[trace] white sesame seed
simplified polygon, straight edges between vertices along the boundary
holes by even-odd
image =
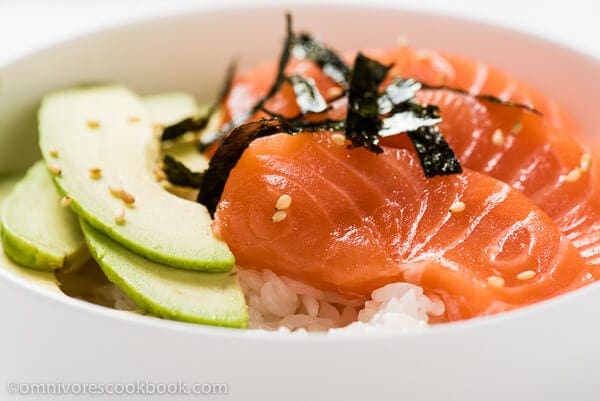
[[[330,98],[334,98],[339,96],[343,93],[343,89],[337,86],[333,86],[327,90],[327,96]]]
[[[71,204],[72,200],[69,196],[66,196],[62,198],[60,202],[61,207],[67,207]]]
[[[51,156],[55,158],[57,158],[59,155],[58,150],[55,148],[50,148],[48,151],[50,155]]]
[[[122,188],[115,186],[109,185],[108,190],[109,188],[109,191],[114,197],[121,198]]]
[[[130,123],[136,123],[141,121],[141,118],[136,116],[133,116],[127,119],[129,120],[126,120]]]
[[[521,131],[523,127],[523,125],[522,121],[517,121],[512,127],[510,133],[513,135],[518,135]]]
[[[500,288],[504,287],[505,283],[505,281],[502,277],[498,276],[489,276],[487,280],[487,284],[492,287]]]
[[[590,170],[592,162],[592,158],[590,154],[589,153],[585,153],[581,156],[580,163],[580,167],[579,167],[582,172],[587,172]]]
[[[153,170],[153,171],[155,178],[158,181],[163,181],[167,179],[167,177],[161,165],[160,164],[156,164]]]
[[[346,139],[345,136],[339,133],[334,133],[331,137],[332,141],[337,145],[342,146],[346,143]]]
[[[62,171],[60,167],[56,165],[48,165],[48,170],[52,175],[59,176],[62,174]]]
[[[90,178],[95,179],[97,179],[101,178],[102,173],[102,169],[99,167],[92,167],[88,169]]]
[[[578,181],[581,177],[581,171],[579,167],[572,169],[565,177],[564,175],[564,180],[567,182],[574,182]]]
[[[495,130],[492,136],[492,143],[497,146],[503,146],[505,141],[505,139],[503,131],[499,128]]]
[[[449,211],[453,213],[458,213],[462,212],[466,209],[466,205],[465,203],[461,201],[456,201],[458,202],[455,202],[450,206]]]
[[[516,276],[518,280],[528,280],[532,278],[536,275],[536,272],[532,270],[527,270],[520,273]]]
[[[284,211],[278,211],[274,213],[271,219],[271,221],[275,223],[283,221],[287,216],[287,213]]]
[[[120,225],[125,223],[125,209],[123,208],[119,208],[115,213],[115,223],[119,224]]]
[[[275,208],[277,210],[284,210],[290,207],[292,200],[291,196],[288,194],[284,194],[279,197],[276,203]]]
[[[94,120],[88,120],[87,123],[88,128],[92,129],[96,129],[100,128],[100,123],[98,121]]]
[[[135,197],[131,194],[128,192],[124,190],[121,190],[120,197],[123,201],[125,203],[128,205],[131,205],[135,203]]]

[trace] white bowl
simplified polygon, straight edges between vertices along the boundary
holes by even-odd
[[[600,286],[594,285],[541,304],[498,316],[434,327],[424,332],[361,338],[330,338],[320,335],[304,337],[185,324],[120,312],[77,301],[22,275],[4,259],[0,260],[0,377],[7,383],[61,382],[66,383],[133,383],[148,380],[154,383],[227,383],[229,396],[220,399],[247,400],[331,400],[338,397],[348,400],[508,400],[593,400],[600,394],[597,368],[600,363]],[[41,95],[50,90],[91,80],[123,82],[142,94],[179,89],[195,92],[201,100],[211,99],[227,62],[235,54],[241,56],[245,65],[277,55],[283,34],[283,9],[272,8],[207,11],[140,22],[87,35],[32,54],[0,69],[0,170],[23,168],[38,157],[35,136],[35,110]],[[393,45],[398,35],[406,35],[415,46],[426,46],[477,58],[499,67],[559,100],[579,121],[585,132],[598,134],[600,123],[600,63],[595,59],[538,38],[462,19],[389,9],[306,7],[293,9],[297,28],[312,30],[339,50]],[[129,399],[147,399],[143,394]]]

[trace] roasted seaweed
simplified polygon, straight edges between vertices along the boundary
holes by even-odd
[[[251,122],[238,126],[228,135],[224,138],[211,160],[202,180],[198,197],[198,202],[206,206],[211,216],[213,216],[227,180],[231,171],[238,161],[242,154],[253,140],[263,137],[286,131],[283,127],[281,121],[277,119],[262,119],[262,120]]]
[[[298,59],[306,59],[310,60],[320,67],[326,75],[342,87],[346,88],[350,79],[351,69],[341,58],[336,52],[326,46],[321,42],[315,39],[309,33],[302,33],[294,37],[292,48],[292,55]]]
[[[379,87],[385,78],[390,67],[381,64],[374,60],[368,58],[359,52],[355,59],[350,79],[348,103],[345,130],[345,135],[351,142],[353,147],[364,147],[376,153],[380,153],[384,150],[378,145],[380,137],[379,134],[382,124],[379,111]]]
[[[176,139],[188,132],[195,132],[203,130],[208,124],[211,118],[223,103],[229,93],[232,86],[233,79],[237,70],[237,60],[233,60],[229,65],[222,86],[216,99],[205,115],[198,117],[192,117],[186,118],[176,123],[165,128],[160,139],[163,141]]]
[[[170,155],[165,155],[163,159],[163,170],[165,173],[169,182],[174,185],[196,188],[200,188],[204,174],[199,172],[194,172]]]

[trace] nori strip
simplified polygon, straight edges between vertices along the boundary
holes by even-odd
[[[202,182],[204,173],[193,172],[185,165],[169,155],[164,155],[163,162],[164,165],[163,170],[165,173],[169,182],[175,185],[195,188],[199,188]]]
[[[161,136],[161,141],[174,140],[188,132],[195,131],[199,131],[206,127],[209,120],[209,116],[196,117],[192,117],[186,118],[176,123],[165,128]]]
[[[387,86],[383,94],[378,98],[379,110],[380,114],[386,114],[392,112],[395,106],[415,98],[417,92],[422,88],[421,83],[412,79],[404,79],[396,78],[391,84]]]
[[[345,133],[346,138],[350,139],[353,147],[364,147],[376,153],[380,153],[383,151],[379,144],[379,134],[382,124],[380,118],[378,101],[379,97],[379,87],[389,71],[390,67],[382,64],[365,56],[359,52],[355,59],[350,79],[348,104],[346,120]]]
[[[437,126],[423,126],[413,131],[407,132],[410,138],[420,159],[422,167],[426,177],[429,178],[439,175],[447,175],[461,173],[462,168],[453,151],[443,137]]]
[[[199,117],[194,117],[186,118],[172,125],[165,128],[161,137],[161,141],[172,140],[181,136],[188,132],[195,131],[199,131],[205,128],[210,120],[210,119],[218,109],[228,95],[232,86],[233,79],[237,70],[238,61],[234,59],[229,63],[223,84],[215,101],[211,106],[206,115]]]
[[[266,94],[256,102],[250,110],[234,118],[230,122],[226,124],[217,131],[209,133],[200,138],[199,145],[201,152],[214,143],[222,138],[235,127],[246,122],[253,115],[264,106],[266,102],[272,98],[277,93],[281,86],[285,81],[285,70],[291,57],[291,47],[294,37],[292,26],[292,19],[291,14],[286,13],[286,36],[282,50],[279,59],[277,73],[274,81]]]
[[[343,87],[346,88],[350,79],[351,72],[350,68],[335,51],[327,47],[321,42],[315,39],[309,33],[302,33],[294,37],[292,48],[292,53],[295,58],[302,59],[306,59],[310,60],[320,67],[327,76]]]
[[[474,94],[468,91],[459,88],[442,85],[428,85],[421,82],[423,89],[436,90],[445,90],[476,98],[477,99],[494,103],[510,107],[520,108],[533,113],[539,116],[543,115],[540,111],[533,107],[532,106],[516,102],[505,100],[503,100],[496,96],[487,94]]]
[[[320,113],[328,109],[327,103],[319,91],[313,79],[309,77],[303,77],[299,75],[293,75],[288,78],[293,88],[295,94],[296,102],[300,109],[302,114],[313,113]]]
[[[263,137],[286,131],[281,121],[277,119],[260,119],[262,120],[246,123],[235,128],[223,140],[210,161],[208,169],[204,172],[204,177],[201,183],[198,198],[198,202],[206,206],[211,216],[214,216],[216,208],[231,170],[235,167],[242,154],[253,140]]]

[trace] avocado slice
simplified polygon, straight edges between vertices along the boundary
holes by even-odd
[[[39,115],[40,146],[43,155],[54,175],[54,180],[61,191],[72,198],[71,208],[94,227],[133,252],[160,263],[184,269],[219,272],[231,270],[235,259],[226,244],[213,236],[211,229],[212,221],[204,205],[182,199],[164,190],[153,176],[152,168],[159,156],[159,146],[152,121],[139,98],[126,88],[119,86],[99,86],[64,90],[47,95],[43,100]],[[129,207],[110,193],[109,186],[122,188],[135,197],[135,206]],[[101,177],[90,177],[89,168],[101,168]]]
[[[176,123],[184,119],[198,115],[199,111],[197,103],[194,96],[188,93],[182,92],[167,92],[163,93],[143,96],[141,100],[150,120],[154,123],[164,126],[168,126]]]
[[[2,223],[1,238],[4,250],[7,256],[20,265],[40,270],[52,271],[61,268],[76,269],[90,259],[76,216],[70,209],[61,207],[61,198],[52,182],[51,177],[43,161],[37,161],[27,172],[25,176],[15,187],[3,204],[1,216]]]
[[[24,176],[24,172],[12,172],[8,173],[4,173],[0,174],[0,207],[1,207],[6,197],[11,193],[15,186]]]
[[[26,268],[23,268],[9,259],[4,251],[0,240],[0,270],[4,271],[13,276],[24,279],[28,282],[35,284],[47,291],[53,293],[61,293],[54,273],[49,271],[43,271]],[[15,172],[11,173],[4,173],[0,175],[0,209],[6,198],[12,191],[14,187],[24,176],[24,172]]]
[[[144,310],[160,317],[180,321],[241,328],[247,327],[249,318],[244,296],[235,272],[217,273],[209,273],[178,269],[148,260],[128,250],[94,228],[82,219],[81,226],[91,254],[101,267],[106,276]]]

